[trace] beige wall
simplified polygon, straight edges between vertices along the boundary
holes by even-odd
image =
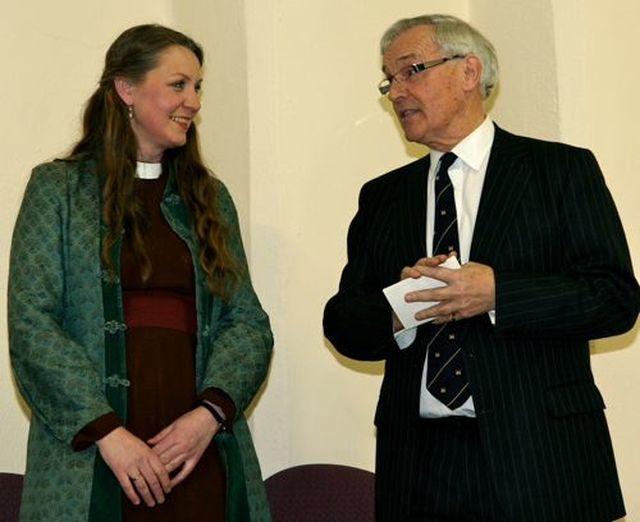
[[[0,84],[0,94],[6,123],[0,127],[0,157],[4,167],[0,176],[0,193],[4,198],[0,211],[0,340],[0,470],[20,471],[24,469],[26,439],[28,421],[12,383],[8,356],[6,319],[6,288],[10,239],[14,220],[30,170],[35,164],[63,153],[78,136],[81,106],[91,93],[98,80],[106,48],[117,34],[130,25],[148,20],[167,22],[171,20],[170,1],[143,0],[132,3],[121,0],[108,3],[76,0],[62,0],[54,2],[27,0],[3,4],[3,12],[0,18],[0,61],[3,80]]]
[[[5,116],[0,132],[0,152],[5,170],[0,179],[4,202],[0,210],[0,316],[6,316],[7,259],[12,226],[30,167],[65,150],[77,135],[80,107],[96,83],[105,49],[122,28],[144,21],[168,22],[192,34],[205,45],[207,59],[201,128],[206,159],[231,189],[239,208],[256,286],[273,322],[277,343],[269,381],[250,416],[265,475],[300,462],[331,461],[372,468],[375,436],[371,421],[383,367],[377,363],[356,363],[340,357],[322,338],[321,319],[324,302],[334,292],[345,257],[345,231],[354,212],[358,190],[364,181],[425,151],[403,142],[386,104],[380,101],[374,86],[380,78],[377,42],[382,31],[395,19],[429,10],[448,12],[473,21],[496,44],[503,71],[501,90],[492,107],[492,117],[509,130],[591,147],[598,156],[621,213],[636,264],[640,258],[640,222],[637,147],[640,104],[627,102],[640,93],[640,70],[629,65],[637,37],[640,8],[631,0],[620,0],[603,10],[597,0],[481,0],[380,2],[335,0],[309,3],[287,0],[125,2],[120,0],[90,4],[80,0],[62,0],[52,4],[43,0],[8,4],[0,21],[0,60],[5,74],[0,90]],[[640,382],[631,372],[640,366],[638,326],[630,334],[594,344],[593,367],[605,399],[629,513],[627,520],[640,520],[640,452],[636,451],[640,433]],[[11,382],[4,320],[0,322],[0,469],[23,471],[27,421]]]
[[[639,43],[640,6],[630,0],[612,2],[603,9],[601,3],[591,0],[583,6],[579,0],[574,0],[577,10],[572,9],[571,2],[556,7],[560,79],[560,115],[562,138],[579,142],[595,151],[606,176],[625,226],[638,278],[640,270],[640,158],[637,152],[640,136],[637,125],[640,120],[640,105],[636,102],[640,87],[640,69],[626,66],[625,58]],[[620,337],[594,342],[593,368],[608,406],[607,412],[628,507],[628,521],[640,520],[640,453],[637,446],[640,441],[640,409],[636,403],[640,393],[640,381],[636,372],[640,365],[640,323],[632,331]],[[576,53],[587,58],[586,63],[575,60]],[[569,27],[578,29],[573,35],[565,31]]]

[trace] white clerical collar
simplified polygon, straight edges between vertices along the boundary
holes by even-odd
[[[152,180],[153,179],[157,179],[161,176],[162,172],[162,163],[149,163],[138,161],[136,171],[136,177],[142,179]]]

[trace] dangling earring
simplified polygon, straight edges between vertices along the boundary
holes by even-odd
[[[133,105],[128,105],[127,110],[128,108],[128,117],[131,121],[132,120],[134,116],[133,109]]]

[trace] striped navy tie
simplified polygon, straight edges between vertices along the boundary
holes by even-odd
[[[464,404],[470,395],[467,378],[465,372],[461,346],[465,323],[449,322],[441,325],[429,325],[428,336],[428,353],[427,388],[433,396],[452,410]],[[458,225],[453,186],[448,173],[449,168],[458,157],[449,151],[442,156],[435,181],[435,214],[433,244],[433,255],[448,254],[453,251],[459,253]]]

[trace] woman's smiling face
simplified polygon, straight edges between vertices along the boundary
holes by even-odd
[[[138,152],[138,160],[150,162],[160,162],[165,150],[185,145],[188,129],[201,106],[199,95],[202,81],[202,73],[201,66],[195,54],[187,48],[175,45],[167,48],[159,56],[158,65],[147,73],[141,82],[132,84],[123,79],[116,80],[116,88],[123,101],[132,108],[131,125],[137,140]]]

